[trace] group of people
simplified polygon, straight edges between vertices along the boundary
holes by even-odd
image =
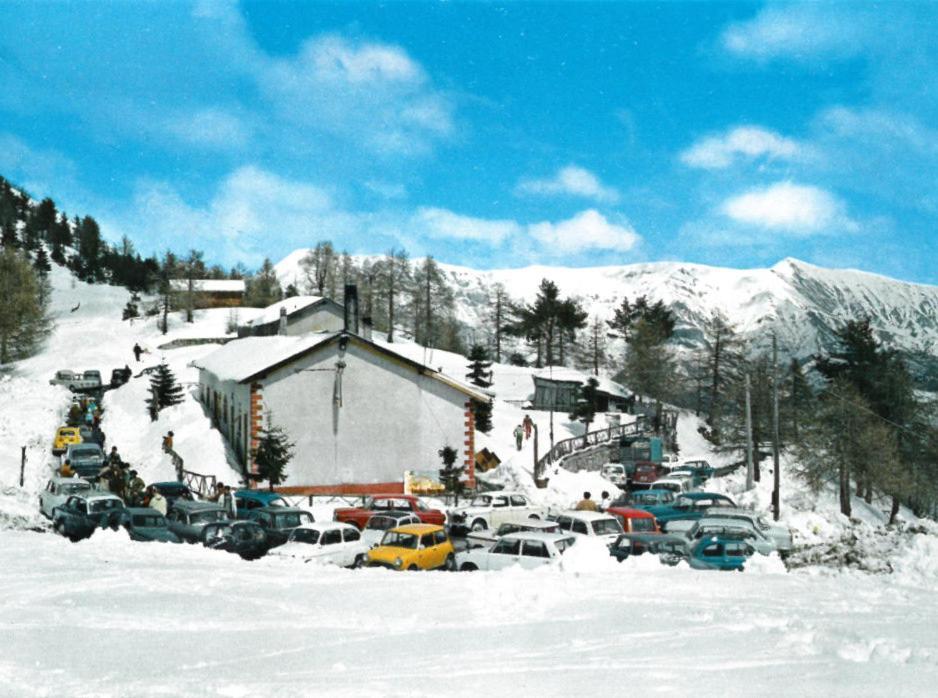
[[[583,493],[583,498],[578,502],[574,508],[578,511],[585,511],[604,512],[612,503],[612,499],[608,491],[602,491],[601,495],[601,499],[599,503],[592,499],[591,492],[587,491]]]
[[[234,493],[232,491],[230,486],[220,481],[215,484],[213,493],[206,500],[220,504],[231,519],[237,518],[237,505]]]
[[[68,424],[72,426],[79,426],[83,424],[88,426],[95,430],[99,429],[100,422],[102,415],[102,411],[96,400],[90,396],[79,396],[73,401],[68,413]]]
[[[534,423],[530,415],[525,415],[522,423],[516,426],[513,432],[515,438],[517,450],[521,450],[524,441],[530,439],[534,427]]]

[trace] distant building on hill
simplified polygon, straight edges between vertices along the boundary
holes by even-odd
[[[230,280],[201,279],[193,281],[194,302],[193,307],[201,309],[210,308],[239,307],[243,305],[246,284],[244,280]],[[179,295],[189,293],[189,282],[185,279],[175,279],[170,281],[170,288],[173,293]]]
[[[297,296],[282,300],[269,306],[258,316],[238,327],[238,337],[259,336],[269,336],[281,334],[294,336],[314,332],[334,332],[342,330],[344,325],[344,307],[333,300],[316,296]]]
[[[233,341],[199,361],[199,394],[216,427],[223,433],[248,474],[256,472],[252,455],[268,417],[295,442],[295,455],[287,470],[287,478],[281,490],[294,494],[321,492],[402,492],[405,471],[435,471],[442,467],[438,451],[448,445],[457,450],[469,484],[474,486],[475,434],[472,401],[489,401],[487,394],[368,339],[345,331],[294,335],[252,336]]]
[[[594,378],[598,381],[597,394],[597,411],[602,412],[629,411],[634,403],[634,396],[622,386],[608,379],[588,374],[572,369],[560,367],[538,371],[532,376],[535,389],[531,407],[536,410],[553,410],[563,412],[571,412],[580,396],[580,391],[590,378]]]

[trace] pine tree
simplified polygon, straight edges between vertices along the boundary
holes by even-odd
[[[594,420],[597,409],[598,396],[597,391],[599,383],[595,378],[590,377],[585,385],[581,386],[579,390],[579,394],[577,402],[569,416],[571,420],[583,422],[585,428],[584,431],[588,432],[590,426]]]
[[[269,258],[265,258],[261,267],[255,275],[248,279],[245,300],[245,304],[250,307],[266,307],[283,299],[283,293],[274,266]]]
[[[163,409],[183,402],[183,387],[177,383],[174,375],[164,359],[159,364],[150,380],[149,397],[146,402],[151,420],[156,422],[159,412]]]
[[[37,272],[41,276],[51,273],[51,266],[48,255],[45,250],[44,246],[40,245],[37,250],[34,258],[33,265]]]
[[[266,427],[262,429],[259,440],[259,446],[255,449],[253,461],[257,468],[257,477],[261,480],[267,480],[271,490],[286,479],[285,471],[294,454],[294,443],[290,441],[282,428],[272,425],[272,414],[267,413]]]
[[[485,347],[481,345],[476,345],[472,347],[468,358],[470,362],[468,366],[469,371],[466,375],[470,382],[478,387],[487,388],[492,385],[492,374],[491,367],[492,363],[489,359],[488,353]]]
[[[492,419],[493,403],[488,400],[484,401],[472,400],[471,405],[476,430],[487,434],[491,432],[492,426]]]
[[[455,463],[458,456],[457,450],[449,446],[445,446],[437,452],[441,458],[444,467],[439,470],[440,481],[444,486],[446,492],[458,494],[462,488],[462,484],[460,477],[466,466],[456,466]]]
[[[46,306],[43,300],[42,282],[35,270],[21,251],[6,246],[0,253],[0,338],[0,365],[29,356],[34,352],[51,328]]]

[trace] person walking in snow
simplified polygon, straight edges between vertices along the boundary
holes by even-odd
[[[533,427],[534,426],[533,421],[530,416],[526,414],[523,420],[522,424],[524,431],[524,436],[525,440],[530,439]]]
[[[143,350],[137,342],[135,344],[132,350],[135,356],[137,362],[140,362],[140,358],[143,352]]]
[[[163,438],[162,443],[162,448],[164,452],[168,452],[173,449],[173,439],[174,435],[173,431],[169,431]]]
[[[524,428],[520,424],[515,427],[513,432],[516,442],[516,447],[518,451],[521,451],[524,434]]]
[[[595,512],[599,511],[596,502],[591,499],[591,493],[587,491],[583,493],[583,499],[575,505],[575,510],[580,511],[591,511]]]

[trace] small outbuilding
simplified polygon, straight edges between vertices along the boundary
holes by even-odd
[[[403,491],[404,471],[435,471],[442,466],[438,451],[448,445],[458,450],[470,486],[474,486],[475,432],[472,403],[491,399],[485,393],[398,353],[391,348],[348,332],[297,335],[253,336],[232,341],[198,363],[200,399],[248,473],[256,473],[252,455],[267,422],[283,429],[296,448],[282,490],[290,493]]]
[[[257,316],[238,328],[238,337],[284,335],[299,335],[309,333],[336,332],[344,328],[344,307],[331,299],[315,296],[295,296],[275,303],[267,307]]]
[[[531,401],[533,409],[571,412],[580,396],[580,392],[590,378],[597,380],[597,411],[602,412],[629,411],[634,401],[633,396],[622,386],[604,377],[590,375],[573,369],[555,367],[538,372],[532,375],[535,389],[534,395]]]

